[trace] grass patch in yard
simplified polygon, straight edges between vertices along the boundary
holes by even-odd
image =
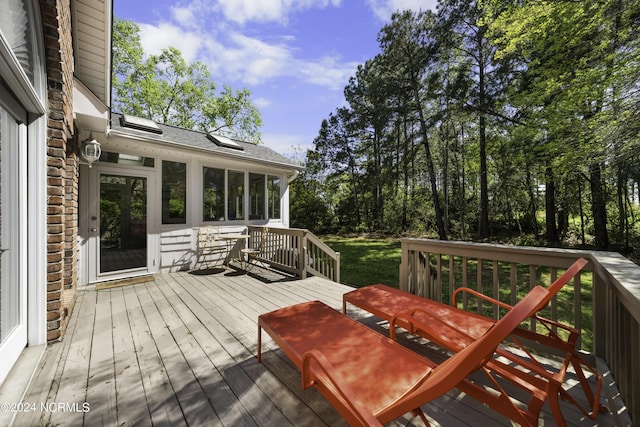
[[[341,253],[341,282],[355,287],[359,287],[381,283],[398,288],[401,251],[400,241],[396,239],[351,238],[334,236],[325,236],[321,240],[334,250]]]
[[[397,288],[399,284],[399,271],[402,253],[399,239],[392,239],[357,237],[323,236],[322,240],[334,250],[341,253],[341,282],[354,287],[359,287],[381,283]],[[499,289],[497,295],[493,295],[493,267],[491,262],[484,261],[482,265],[482,284],[478,287],[477,278],[478,261],[470,258],[467,262],[467,286],[473,289],[480,290],[486,295],[498,298],[505,303],[512,304],[511,293],[509,263],[500,263],[498,274]],[[582,349],[592,350],[592,304],[591,297],[592,277],[591,273],[583,272],[581,276],[580,297],[582,301]],[[558,319],[565,324],[574,325],[573,311],[574,289],[572,281],[559,292],[557,299]],[[518,301],[531,289],[530,269],[528,265],[518,265],[516,291]],[[443,302],[449,304],[449,258],[445,255],[442,259],[442,269]],[[551,284],[549,269],[544,267],[537,267],[535,274],[535,283],[547,287]],[[457,256],[454,262],[453,280],[455,287],[463,286],[461,259]],[[478,311],[477,300],[469,298],[467,310]],[[482,314],[492,318],[493,309],[487,304],[483,304]],[[552,315],[548,306],[539,313],[547,317]],[[545,330],[538,325],[539,332],[546,334]],[[435,265],[435,259],[431,259],[432,264]]]

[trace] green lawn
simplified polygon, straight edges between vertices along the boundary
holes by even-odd
[[[345,238],[336,236],[326,236],[321,239],[334,250],[341,253],[341,282],[356,287],[360,287],[373,284],[381,283],[396,287],[398,287],[399,273],[399,268],[401,260],[400,240],[394,239]]]
[[[360,287],[380,283],[398,287],[401,256],[401,247],[399,239],[382,239],[358,237],[354,238],[334,236],[325,236],[321,239],[334,250],[341,253],[341,282],[356,287]],[[591,328],[592,324],[591,299],[591,275],[585,273],[582,277],[582,307],[583,349],[591,349],[592,343]],[[572,325],[573,287],[569,284],[558,295],[558,313],[561,321]],[[529,279],[529,266],[518,266],[518,299],[522,298],[530,288]],[[492,294],[492,276],[490,264],[483,267],[483,292],[488,295]],[[476,260],[470,260],[468,266],[468,286],[478,289],[475,282],[477,264]],[[538,269],[536,282],[541,285],[548,286],[550,282],[550,275],[543,269]],[[500,288],[501,300],[510,304],[510,288]],[[499,272],[501,283],[509,283],[509,273],[506,269]],[[448,303],[448,290],[447,281],[443,281],[444,302]],[[448,262],[446,256],[443,261],[443,274],[448,274],[447,269]],[[456,286],[460,286],[461,281],[460,272],[456,271]],[[483,306],[485,315],[491,316],[491,309],[487,306]],[[473,310],[475,302],[469,300],[469,309]],[[549,315],[549,307],[542,311],[543,315]]]

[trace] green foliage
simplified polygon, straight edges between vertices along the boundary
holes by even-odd
[[[121,239],[121,207],[118,201],[111,200],[104,198],[100,198],[100,210],[101,214],[100,219],[100,230],[102,230],[101,239],[100,239],[102,248],[118,247]]]
[[[321,195],[321,189],[317,181],[308,179],[306,174],[302,173],[297,179],[290,184],[291,199],[290,208],[290,223],[292,227],[309,229],[319,233],[329,232],[333,230],[333,217],[330,213],[329,208]]]
[[[379,34],[380,53],[359,68],[344,90],[349,106],[340,108],[324,122],[306,164],[328,211],[334,231],[370,231],[390,234],[417,233],[431,236],[536,242],[553,244],[570,243],[631,253],[640,240],[638,228],[640,140],[640,0],[592,0],[576,1],[527,0],[519,2],[440,0],[437,14],[398,12]]]
[[[352,286],[358,287],[381,283],[397,287],[399,280],[399,268],[401,257],[400,242],[396,239],[354,238],[346,238],[334,236],[325,236],[322,240],[334,250],[341,253],[341,281]]]
[[[163,123],[207,132],[211,131],[222,132],[238,139],[259,143],[261,138],[259,130],[262,124],[260,113],[250,100],[251,93],[247,88],[235,91],[230,87],[225,85],[221,93],[216,93],[216,86],[205,64],[198,61],[187,64],[180,51],[173,47],[163,49],[160,55],[145,55],[140,40],[139,27],[133,22],[115,19],[113,34],[113,108],[122,112],[151,119]]]
[[[259,129],[262,125],[262,119],[258,110],[250,101],[251,93],[249,89],[245,88],[234,93],[233,89],[229,86],[225,85],[221,94],[210,102],[204,103],[202,113],[205,119],[205,123],[198,126],[204,131],[228,131],[232,133],[235,138],[246,141],[260,141],[260,134]]]

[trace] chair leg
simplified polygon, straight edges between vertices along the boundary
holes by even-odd
[[[241,269],[245,271],[246,273],[250,272],[253,267],[253,263],[251,261],[251,256],[247,254],[245,260],[245,255],[241,254],[240,263]]]
[[[424,422],[425,426],[429,427],[431,425],[430,424],[424,413],[421,409],[422,408],[417,408],[413,410],[412,409],[412,414],[421,418],[422,421]]]
[[[560,389],[553,387],[549,387],[548,401],[552,415],[557,427],[566,427],[566,422],[562,413],[559,403],[560,393]]]

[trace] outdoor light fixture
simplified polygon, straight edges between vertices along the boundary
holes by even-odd
[[[93,163],[99,159],[101,154],[101,147],[99,142],[90,134],[89,138],[81,142],[80,151],[80,155],[83,160],[91,167]]]

